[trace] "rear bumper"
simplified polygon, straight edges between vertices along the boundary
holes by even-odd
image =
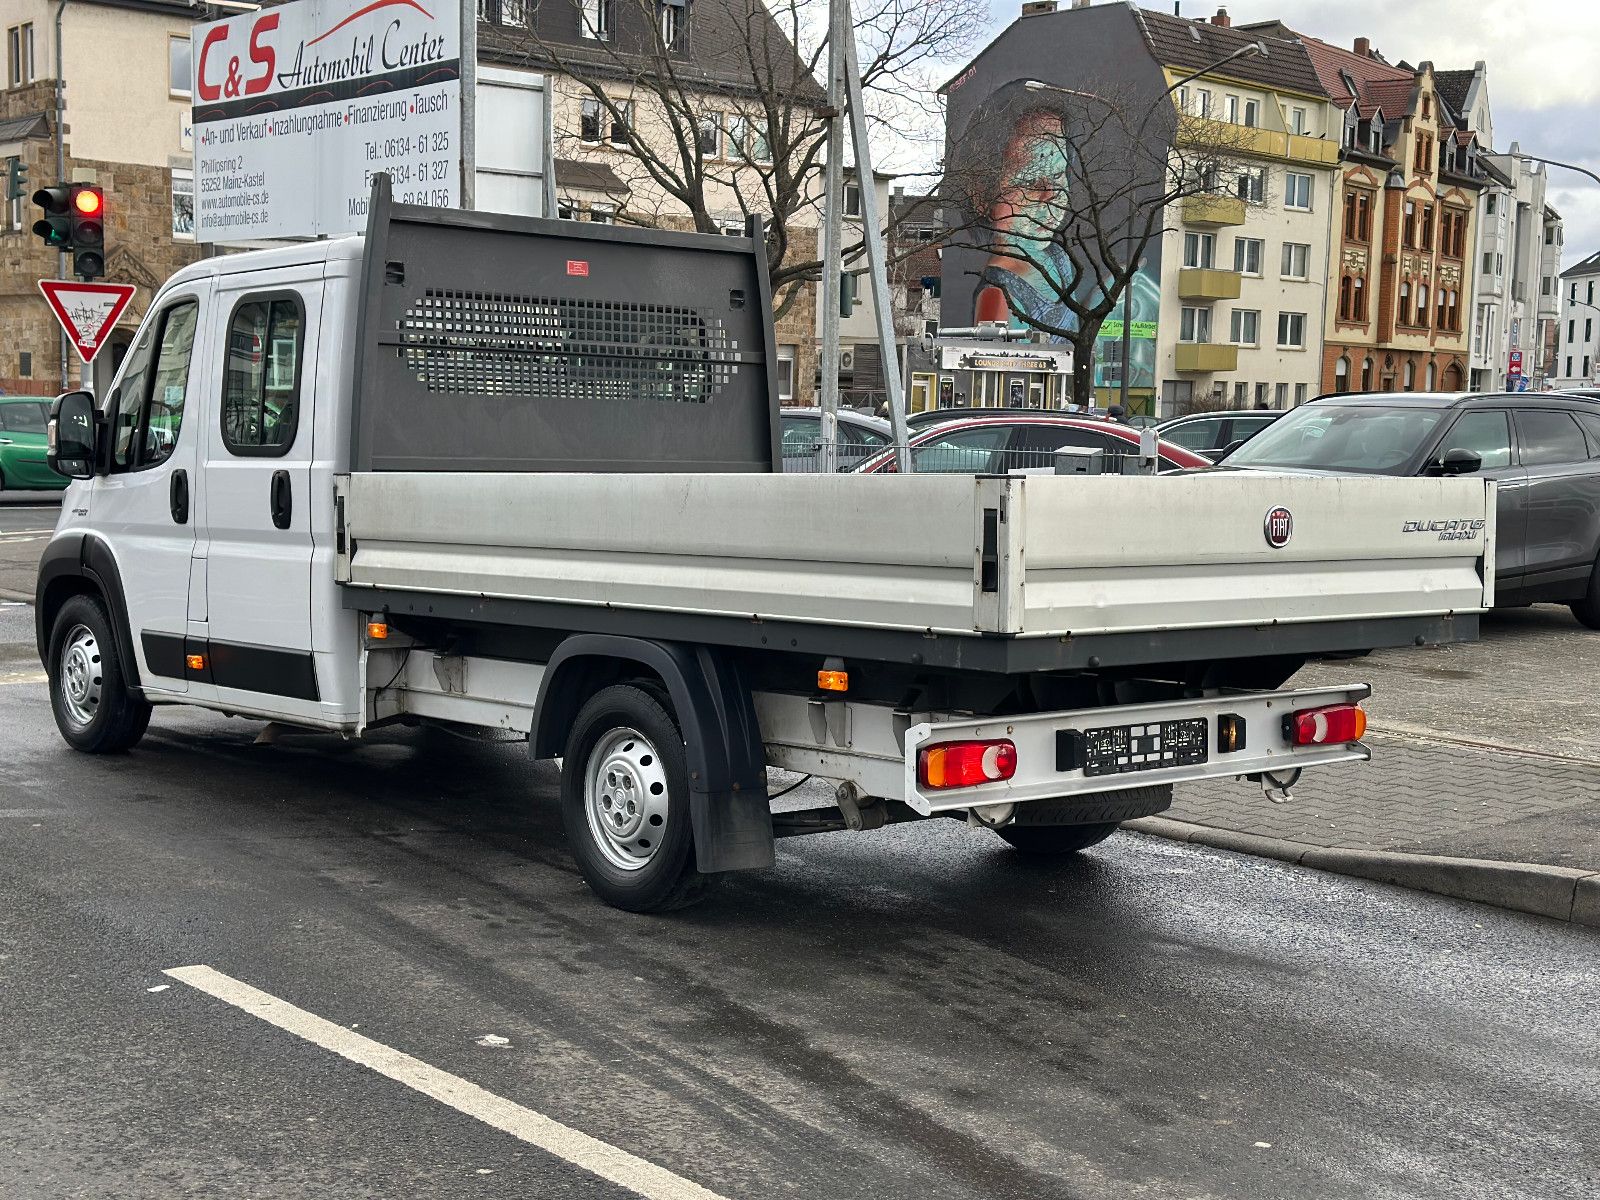
[[[1368,685],[1238,694],[1197,699],[974,720],[916,724],[905,732],[903,798],[921,814],[1100,792],[1127,787],[1166,784],[1261,773],[1286,775],[1297,769],[1370,759],[1370,751],[1363,742],[1301,747],[1290,745],[1283,728],[1283,716],[1296,710],[1359,702],[1371,694]],[[1122,764],[1119,773],[1091,775],[1073,749],[1087,731],[1126,726],[1154,730],[1175,721],[1204,722],[1204,759],[1166,766],[1163,761]],[[1017,747],[1017,771],[1010,780],[962,788],[932,790],[921,787],[917,767],[920,750],[935,742],[1007,739]],[[1244,721],[1244,747],[1224,754],[1217,744],[1218,717],[1229,713]]]

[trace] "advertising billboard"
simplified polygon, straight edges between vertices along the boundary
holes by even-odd
[[[353,233],[363,229],[372,173],[389,172],[397,201],[440,207],[461,205],[462,146],[462,11],[452,0],[424,5],[413,0],[294,0],[285,4],[193,27],[192,35],[195,240],[216,243]]]

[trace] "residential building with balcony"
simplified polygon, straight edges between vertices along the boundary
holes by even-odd
[[[1244,57],[1176,87],[1175,100],[1187,117],[1183,130],[1210,147],[1220,147],[1218,177],[1207,192],[1186,198],[1163,235],[1161,254],[1161,306],[1156,353],[1160,416],[1184,412],[1197,403],[1287,409],[1316,395],[1323,355],[1324,315],[1329,300],[1330,220],[1338,164],[1340,117],[1299,39],[1232,27],[1225,9],[1206,21],[1192,21],[1146,10],[1139,14],[1151,48],[1172,84],[1258,38],[1267,44],[1268,55]]]
[[[1321,378],[1321,391],[1426,390],[1462,391],[1468,386],[1472,307],[1474,303],[1478,197],[1486,182],[1476,132],[1442,95],[1431,63],[1390,65],[1360,37],[1351,51],[1305,36],[1302,41],[1342,118],[1340,165],[1336,180],[1330,290]]]
[[[1596,252],[1562,273],[1560,279],[1562,309],[1557,350],[1557,370],[1553,382],[1557,390],[1569,387],[1600,387],[1600,295],[1600,252]]]
[[[1550,324],[1559,318],[1559,259],[1563,235],[1560,217],[1546,204],[1547,174],[1545,166],[1519,157],[1520,146],[1514,141],[1507,152],[1496,152],[1484,61],[1467,70],[1435,72],[1440,97],[1478,135],[1485,178],[1478,202],[1478,235],[1473,259],[1476,271],[1468,381],[1474,391],[1541,387],[1548,374],[1545,349]]]

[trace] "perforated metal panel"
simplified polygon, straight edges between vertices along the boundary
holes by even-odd
[[[588,396],[704,404],[741,371],[737,346],[721,319],[689,307],[478,292],[449,292],[430,289],[404,312],[398,324],[406,362],[429,393],[520,395],[532,399],[580,401]]]
[[[777,390],[764,245],[756,240],[392,205],[384,181],[373,190],[366,243],[352,464],[354,470],[601,471],[772,471],[777,460]]]

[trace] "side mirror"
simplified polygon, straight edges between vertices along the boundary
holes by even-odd
[[[84,479],[93,476],[96,459],[96,414],[93,395],[85,390],[61,394],[53,404],[47,429],[46,461],[49,468],[69,478]]]
[[[1245,444],[1246,439],[1236,439],[1225,446],[1221,451],[1215,452],[1215,461],[1220,462],[1237,449]]]
[[[1475,473],[1482,468],[1482,459],[1478,453],[1464,447],[1452,447],[1439,458],[1427,464],[1423,474],[1435,477],[1452,476]]]

